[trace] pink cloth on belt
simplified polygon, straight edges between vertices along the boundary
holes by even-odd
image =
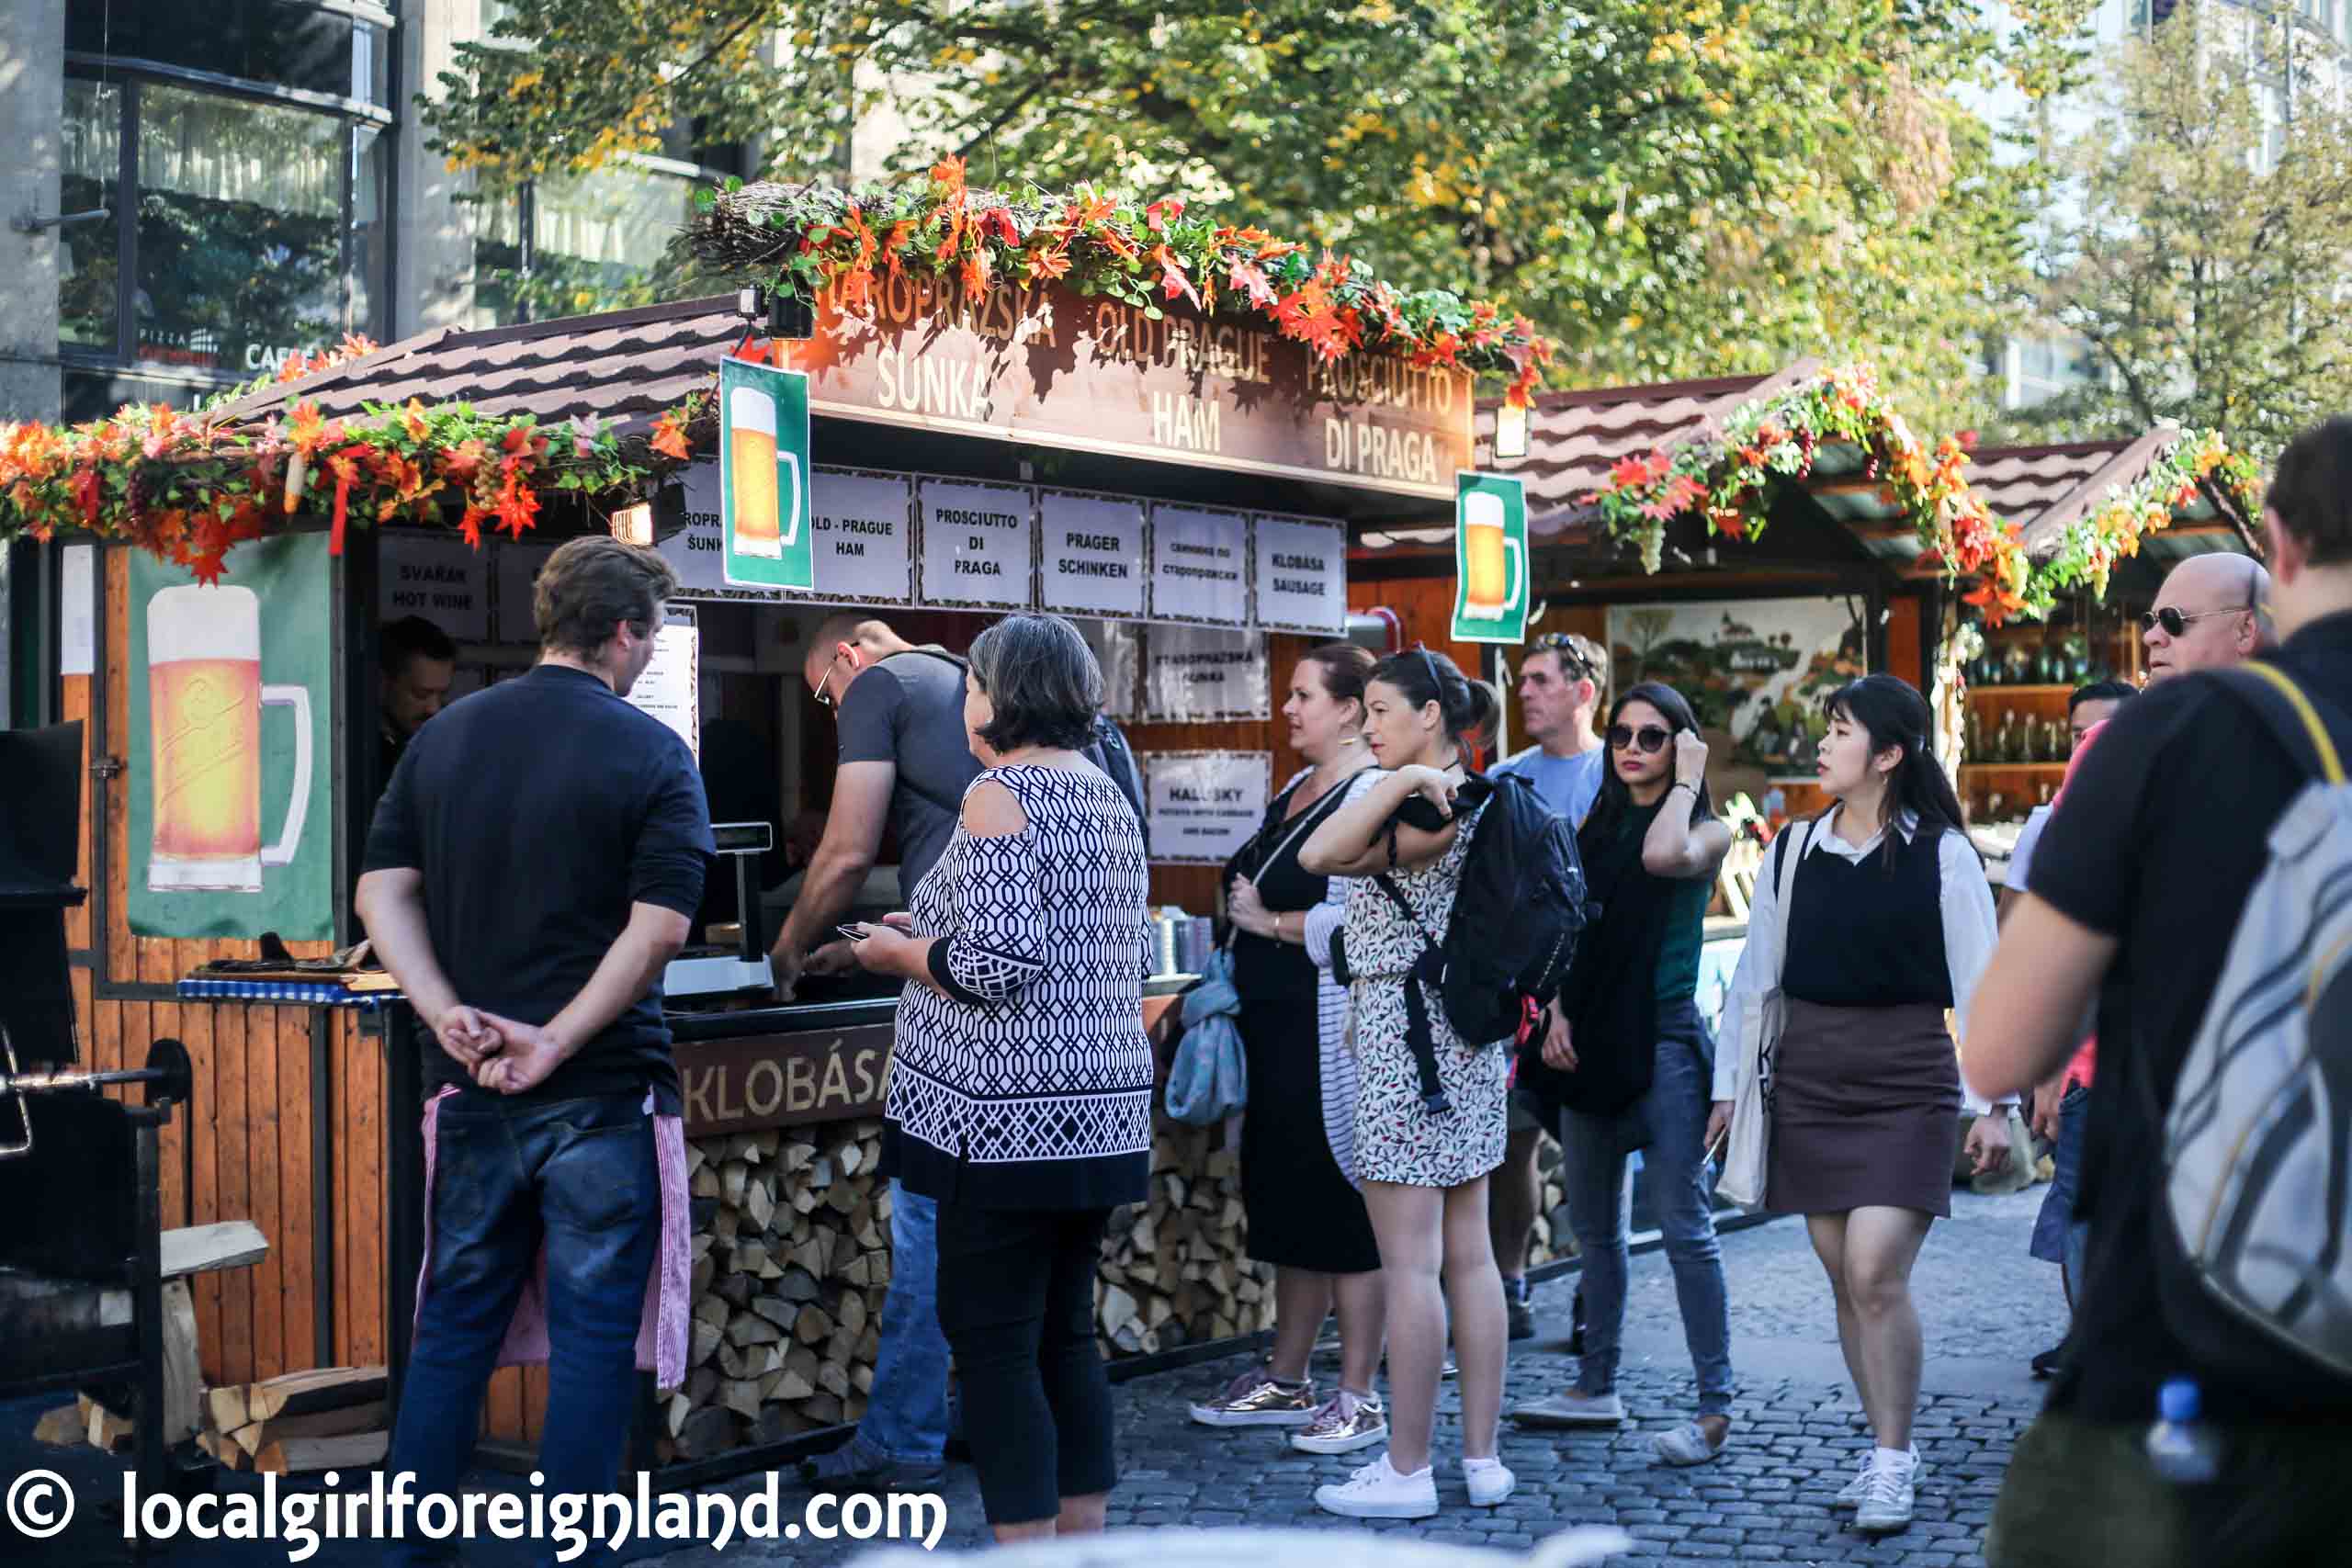
[[[2084,1041],[2071,1059],[2065,1074],[2065,1082],[2089,1088],[2095,1078],[2097,1042],[2095,1033]],[[2072,750],[2060,788],[2053,799],[2053,806],[2064,798],[2067,785],[2071,784],[2080,764],[2109,721],[2103,720],[2086,729]]]
[[[684,1382],[690,1314],[691,1257],[688,1194],[682,1121],[678,1116],[653,1114],[654,1098],[649,1089],[643,1109],[652,1116],[661,1191],[661,1231],[653,1269],[649,1274],[635,1350],[637,1368],[654,1372],[658,1387],[668,1390]],[[547,1311],[547,1261],[544,1241],[522,1292],[495,1362],[498,1367],[548,1363],[550,1352]],[[429,1100],[423,1113],[424,1182],[423,1258],[415,1294],[415,1312],[420,1319],[428,1292],[434,1240],[433,1208],[439,1105],[457,1087],[446,1086]]]

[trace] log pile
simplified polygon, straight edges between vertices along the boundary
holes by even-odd
[[[166,1445],[192,1437],[198,1447],[227,1469],[281,1474],[363,1470],[381,1462],[388,1450],[386,1368],[374,1366],[300,1371],[246,1385],[190,1390],[185,1419],[171,1409],[176,1396],[166,1392]],[[130,1450],[138,1431],[133,1416],[85,1393],[74,1403],[43,1414],[34,1429],[37,1441],[55,1446],[90,1445],[117,1455]]]

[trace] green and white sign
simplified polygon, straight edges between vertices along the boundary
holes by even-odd
[[[1451,630],[1453,640],[1516,645],[1523,642],[1529,598],[1526,502],[1523,481],[1516,478],[1459,471],[1456,489],[1456,561],[1457,594]]]
[[[814,586],[810,492],[808,379],[804,372],[785,370],[729,356],[720,361],[722,579],[729,587],[808,590]]]

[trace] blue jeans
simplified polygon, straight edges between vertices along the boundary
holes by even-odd
[[[1712,1171],[1702,1144],[1712,1089],[1713,1043],[1693,1005],[1687,1000],[1659,1005],[1653,1084],[1641,1100],[1612,1116],[1563,1112],[1563,1180],[1581,1262],[1581,1289],[1586,1307],[1585,1350],[1579,1364],[1578,1393],[1597,1396],[1613,1392],[1619,1360],[1627,1285],[1631,1190],[1625,1177],[1627,1156],[1638,1148],[1657,1190],[1665,1245],[1698,1385],[1700,1415],[1727,1415],[1733,1392],[1726,1291],[1713,1220]]]
[[[948,1395],[949,1349],[939,1321],[937,1292],[937,1201],[891,1180],[891,1278],[880,1321],[878,1353],[867,1411],[859,1427],[858,1439],[865,1448],[900,1463],[935,1464],[943,1459],[949,1424]]]
[[[2060,1263],[2070,1299],[2079,1296],[2083,1281],[2084,1258],[2089,1226],[2075,1217],[2082,1148],[2087,1118],[2089,1089],[2075,1083],[2068,1087],[2061,1099],[2059,1133],[2053,1155],[2053,1178],[2038,1214],[2030,1244],[2030,1255],[2039,1260]]]
[[[643,1093],[535,1102],[461,1091],[438,1106],[429,1284],[416,1328],[387,1469],[413,1473],[418,1495],[454,1495],[472,1451],[487,1382],[537,1250],[545,1242],[550,1366],[539,1467],[548,1494],[600,1494],[616,1486],[637,1393],[635,1343],[661,1230],[661,1191],[652,1126]],[[415,1537],[388,1549],[391,1565],[455,1561],[457,1544]]]

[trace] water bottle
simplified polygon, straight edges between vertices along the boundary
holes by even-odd
[[[2175,1378],[2163,1384],[2159,1395],[2159,1419],[2150,1427],[2144,1445],[2153,1466],[2160,1476],[2176,1486],[2210,1483],[2218,1474],[2221,1455],[2217,1435],[2200,1421],[2200,1393],[2196,1382],[2186,1378]]]

